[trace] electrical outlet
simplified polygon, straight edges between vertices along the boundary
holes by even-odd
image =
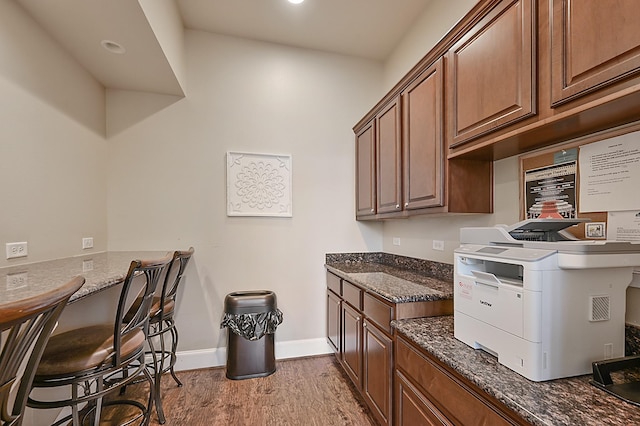
[[[392,243],[393,241],[393,245],[398,246],[402,245],[401,244],[401,239],[398,237],[394,237]]]
[[[88,272],[93,270],[94,268],[93,260],[91,259],[85,259],[87,260],[83,260],[82,266],[83,270],[83,272]]]
[[[6,290],[13,290],[24,287],[28,285],[28,272],[22,272],[20,273],[7,274],[6,279]]]
[[[6,243],[6,258],[8,259],[13,258],[24,257],[28,255],[27,242],[15,242],[11,243]]]
[[[604,344],[604,358],[605,360],[614,358],[613,357],[613,344],[611,343],[608,343]]]
[[[444,251],[444,241],[442,240],[433,240],[433,244],[432,246],[433,250],[442,251]]]
[[[86,249],[93,248],[93,238],[91,237],[86,237],[82,239],[82,249]]]

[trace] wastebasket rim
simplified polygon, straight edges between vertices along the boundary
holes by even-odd
[[[250,290],[246,291],[241,291],[233,292],[228,294],[227,297],[250,296],[262,296],[274,294],[274,292],[269,290]]]

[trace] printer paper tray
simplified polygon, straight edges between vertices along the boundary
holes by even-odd
[[[634,382],[628,383],[607,385],[603,385],[595,381],[591,381],[592,384],[601,389],[627,402],[635,405],[640,406],[640,382]]]
[[[640,376],[636,373],[640,367],[640,356],[630,356],[626,357],[596,362],[592,363],[593,373],[593,379],[589,383],[625,401],[635,405],[640,406]],[[621,371],[623,376],[629,375],[631,379],[621,383],[614,383],[611,377],[611,373]]]

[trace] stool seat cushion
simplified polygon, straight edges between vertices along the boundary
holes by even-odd
[[[36,373],[36,377],[59,377],[96,368],[104,364],[112,362],[110,358],[114,354],[113,341],[114,331],[112,323],[85,327],[68,331],[51,337],[46,347]],[[121,358],[125,359],[143,348],[145,341],[144,332],[140,329],[134,329],[122,337]]]
[[[156,323],[160,321],[160,314],[162,313],[161,306],[161,297],[154,297],[152,301],[152,305],[150,311],[150,323]],[[164,303],[164,308],[163,317],[166,318],[172,316],[175,308],[175,301],[172,299],[166,299]],[[141,304],[141,300],[139,297],[134,301],[133,306],[137,308]],[[129,311],[124,318],[125,321],[131,321],[131,314]]]
[[[154,297],[151,309],[151,320],[158,319],[160,315],[161,311],[161,305],[160,307],[161,297]],[[164,317],[170,316],[173,312],[175,307],[175,301],[172,299],[167,299],[164,303]]]

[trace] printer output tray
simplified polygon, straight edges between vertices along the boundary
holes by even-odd
[[[618,358],[610,360],[600,361],[592,363],[593,373],[593,379],[589,382],[595,386],[629,403],[640,406],[640,356],[627,356],[629,357]],[[623,379],[621,383],[614,383],[610,373],[621,372],[616,379],[617,382]]]

